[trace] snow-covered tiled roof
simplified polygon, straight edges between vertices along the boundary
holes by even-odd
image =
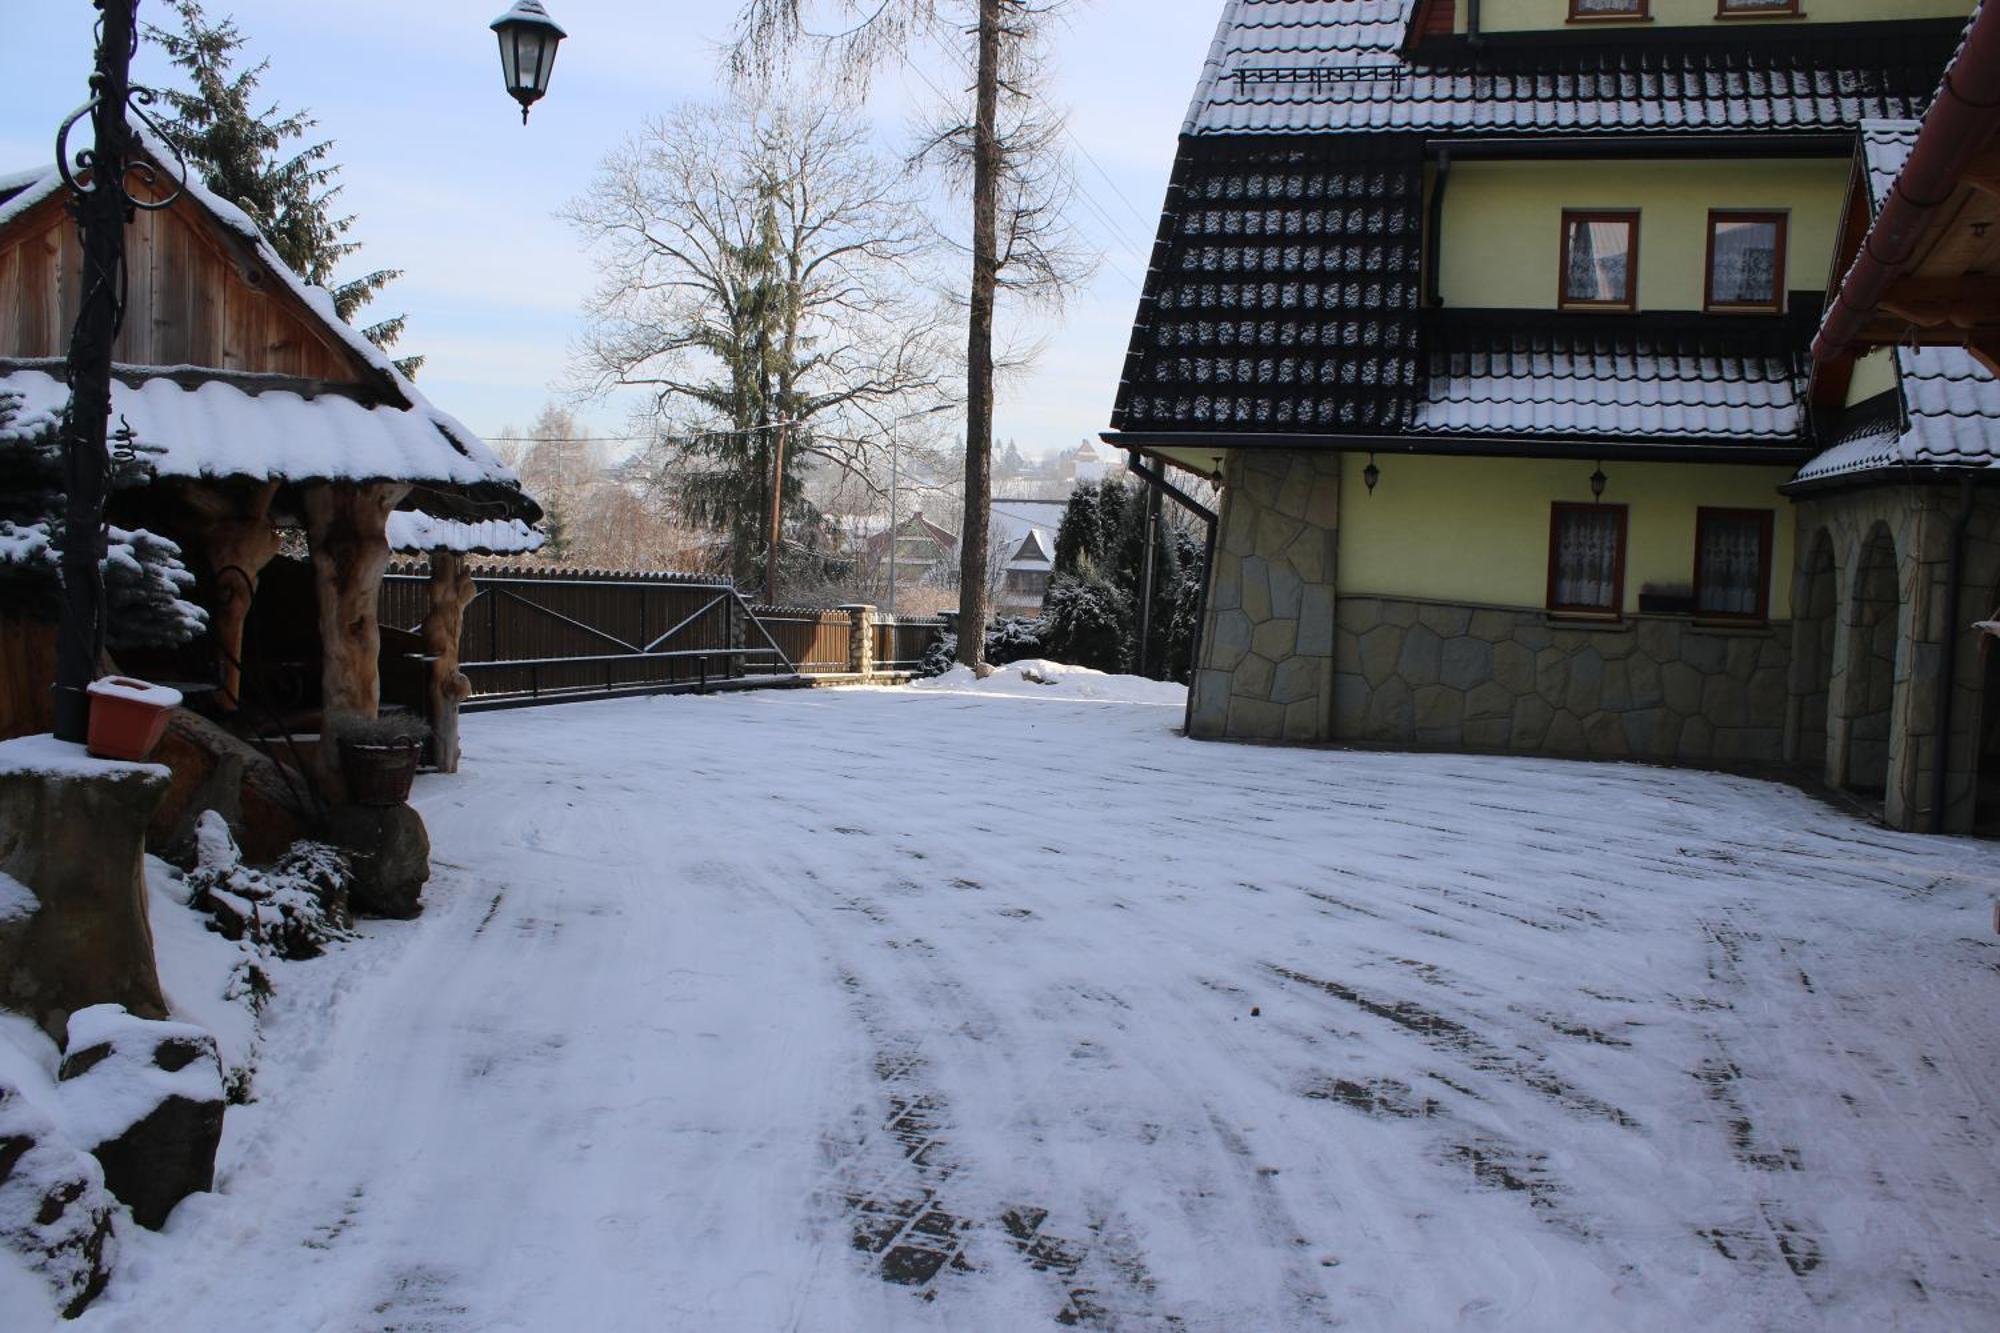
[[[1656,437],[1695,440],[1795,442],[1804,419],[1799,387],[1788,360],[1660,346],[1641,340],[1618,345],[1582,345],[1523,338],[1489,351],[1437,353],[1411,430],[1451,434],[1556,434],[1640,439]]]
[[[1895,180],[1900,174],[1914,146],[1921,122],[1913,119],[1865,120],[1860,126],[1862,151],[1873,210],[1878,211],[1886,201]]]
[[[387,539],[392,550],[401,553],[441,551],[469,554],[498,555],[521,554],[541,549],[546,535],[519,519],[465,521],[442,518],[420,511],[398,511],[389,516]]]
[[[1024,541],[1031,535],[1037,535],[1046,552],[1053,553],[1055,536],[1067,506],[1067,500],[1040,500],[997,498],[992,503],[990,511],[990,530],[994,543],[1006,551],[1008,560],[1012,561]],[[1034,568],[1047,568],[1044,563]]]
[[[309,480],[395,480],[487,491],[499,499],[518,492],[518,479],[471,430],[418,395],[413,407],[369,406],[333,392],[310,398],[276,387],[254,392],[198,368],[182,368],[173,374],[123,370],[112,383],[112,429],[128,426],[158,475],[168,477]],[[43,369],[16,369],[0,376],[0,388],[20,395],[20,414],[14,429],[42,428],[61,418],[71,393],[65,383]]]
[[[1948,33],[1886,26],[1865,38],[1798,28],[1657,29],[1493,35],[1476,50],[1461,41],[1406,57],[1403,46],[1413,0],[1228,0],[1183,129],[1190,134],[1318,132],[1328,130],[1579,133],[1610,131],[1820,131],[1850,128],[1862,118],[1912,115],[1921,110],[1951,49]]]
[[[1802,467],[1794,481],[1805,482],[1899,467],[2000,467],[2000,383],[1970,353],[1959,348],[1899,348],[1895,350],[1906,420],[1892,416],[1869,419]]]

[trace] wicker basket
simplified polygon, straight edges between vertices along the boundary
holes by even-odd
[[[352,803],[365,806],[392,806],[404,803],[409,797],[422,752],[422,740],[381,744],[343,741],[339,743],[339,755],[342,774]]]

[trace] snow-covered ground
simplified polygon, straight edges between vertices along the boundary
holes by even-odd
[[[80,1327],[134,1333],[318,1330],[1030,1330],[1062,1322],[1120,1330],[1961,1328],[2000,1327],[1999,968],[1992,845],[1887,834],[1778,785],[1642,767],[1201,745],[1174,737],[1179,707],[949,681],[941,686],[622,701],[469,717],[464,774],[419,785],[439,864],[423,920],[374,924],[326,958],[282,969],[254,1105],[230,1111],[217,1193],[185,1202],[163,1236],[128,1240],[121,1276]]]

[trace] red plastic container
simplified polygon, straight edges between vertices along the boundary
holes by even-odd
[[[138,762],[146,761],[163,735],[172,710],[180,705],[183,696],[176,690],[129,677],[108,677],[95,681],[87,688],[91,699],[87,752],[100,758]]]

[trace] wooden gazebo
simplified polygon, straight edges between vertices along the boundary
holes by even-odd
[[[379,703],[377,592],[392,550],[391,522],[405,527],[404,550],[436,550],[442,600],[429,655],[456,662],[456,604],[469,594],[460,564],[466,532],[503,534],[520,543],[541,513],[512,472],[464,425],[429,402],[383,353],[335,315],[331,297],[290,271],[245,213],[193,182],[169,209],[138,213],[126,231],[129,279],[125,320],[116,345],[111,425],[115,436],[148,457],[154,480],[146,487],[113,494],[113,521],[153,529],[179,542],[199,576],[211,616],[219,704],[225,713],[241,702],[245,623],[265,569],[296,530],[308,549],[321,655],[318,690],[322,732],[345,715],[374,716]],[[53,167],[0,180],[0,387],[18,395],[25,424],[59,420],[69,399],[62,359],[80,300],[81,249]],[[340,797],[336,767],[322,757],[319,777]]]

